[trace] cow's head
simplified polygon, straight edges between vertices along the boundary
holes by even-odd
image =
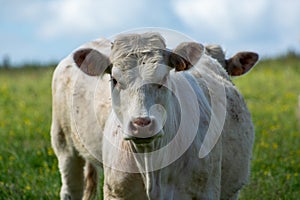
[[[111,85],[113,109],[123,127],[124,135],[124,139],[131,140],[137,144],[149,143],[162,135],[164,123],[168,120],[170,105],[170,101],[174,100],[173,95],[170,89],[170,71],[173,70],[177,73],[183,71],[188,70],[195,65],[205,51],[203,45],[193,42],[182,43],[173,50],[168,50],[161,35],[156,33],[145,33],[143,34],[134,34],[118,36],[113,43],[110,56],[109,58],[95,50],[89,49],[82,49],[74,53],[74,61],[81,70],[87,74],[93,76],[97,76],[108,72],[111,76]],[[231,69],[235,70],[235,66],[244,71],[238,74],[242,74],[248,71],[255,63],[257,59],[252,57],[257,54],[250,53],[237,54],[236,57],[229,59],[226,63],[230,64]]]

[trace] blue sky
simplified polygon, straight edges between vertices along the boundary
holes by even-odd
[[[204,44],[221,44],[229,56],[239,51],[247,50],[256,51],[262,56],[272,56],[285,53],[289,48],[300,52],[300,0],[186,0],[97,0],[9,0],[0,0],[1,5],[0,12],[0,63],[4,56],[9,56],[13,63],[58,61],[67,55],[75,48],[88,41],[101,37],[109,37],[123,31],[143,27],[163,27],[181,32]]]

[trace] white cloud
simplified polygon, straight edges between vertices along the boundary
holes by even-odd
[[[32,4],[27,4],[23,11],[23,15],[29,19],[38,21],[40,25],[37,31],[41,37],[46,38],[58,37],[68,35],[81,35],[96,32],[106,31],[115,27],[121,26],[137,19],[143,7],[143,1],[135,0],[131,0],[130,5],[128,2],[120,0],[99,1],[89,0],[52,0],[54,1],[39,2],[41,3],[32,2]]]
[[[273,5],[273,10],[274,23],[276,23],[276,29],[277,31],[282,33],[282,39],[286,41],[297,40],[298,40],[300,33],[300,14],[299,10],[300,6],[300,1],[295,0],[291,0],[281,1],[277,0],[277,3]]]
[[[0,51],[0,55],[8,54],[17,59],[26,59],[30,56],[44,59],[50,57],[56,58],[65,55],[80,44],[100,36],[108,37],[121,31],[139,27],[158,26],[177,30],[186,34],[203,43],[219,43],[231,54],[241,50],[252,50],[257,51],[263,55],[273,55],[281,53],[290,48],[300,51],[300,0],[294,0],[178,0],[172,0],[168,1],[156,0],[149,1],[145,0],[133,0],[129,1],[119,0],[31,0],[24,1],[12,0],[6,2],[0,9],[0,33],[4,36],[0,38],[2,44],[7,44]],[[25,48],[15,48],[19,45]]]
[[[225,39],[231,39],[237,37],[237,33],[238,33],[243,29],[254,25],[262,16],[264,11],[267,6],[266,1],[262,0],[241,1],[233,0],[188,0],[184,1],[180,0],[174,0],[173,3],[174,9],[177,14],[182,21],[192,28],[199,31],[205,29],[209,31],[214,32],[221,37]]]
[[[253,0],[249,1],[243,0],[184,0],[173,0],[172,3],[175,12],[178,16],[182,23],[186,24],[188,28],[197,34],[218,42],[221,41],[231,47],[238,47],[242,46],[259,49],[266,55],[269,51],[272,54],[281,49],[281,51],[290,47],[296,49],[300,49],[299,41],[300,29],[300,11],[299,13],[300,4],[300,0]]]

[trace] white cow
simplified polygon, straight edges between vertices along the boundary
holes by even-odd
[[[90,43],[80,48],[60,63],[53,76],[53,118],[51,130],[52,144],[59,161],[59,167],[62,178],[61,199],[91,199],[95,193],[97,186],[97,173],[96,166],[104,167],[104,199],[237,199],[239,191],[246,182],[249,175],[249,169],[254,132],[250,114],[242,97],[230,80],[229,75],[236,76],[244,74],[252,68],[258,59],[258,54],[250,52],[241,52],[226,61],[223,51],[217,46],[209,46],[205,48],[200,44],[192,42],[182,43],[173,50],[168,50],[161,35],[157,33],[119,35],[111,45],[106,39]]]

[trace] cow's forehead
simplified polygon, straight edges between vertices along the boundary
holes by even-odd
[[[123,78],[130,82],[134,81],[140,78],[144,81],[156,82],[160,82],[163,78],[168,72],[167,66],[164,66],[164,58],[163,53],[166,49],[166,45],[163,37],[158,33],[149,32],[141,34],[135,34],[121,35],[116,38],[113,44],[112,50],[110,58],[113,64],[114,68],[113,73],[118,71],[118,75],[122,74]]]
[[[142,65],[145,67],[149,67],[152,68],[156,66],[156,64],[160,63],[160,64],[164,63],[165,56],[163,51],[155,49],[151,50],[146,50],[148,51],[142,50],[138,50],[134,52],[128,52],[112,60],[112,62],[113,66],[119,68],[123,70],[131,69],[139,66]]]
[[[126,63],[121,63],[124,65],[120,66],[120,65],[112,67],[112,73],[113,77],[118,78],[118,80],[128,85],[133,83],[137,81],[138,82],[140,82],[137,84],[144,83],[152,83],[161,84],[164,79],[170,71],[170,67],[167,66],[163,63],[157,63],[153,64],[153,63],[141,65],[136,64],[136,62],[133,62],[128,64]]]
[[[164,50],[166,49],[166,45],[163,37],[158,33],[147,32],[149,33],[139,34],[133,34],[123,35],[117,36],[114,42],[112,47],[111,58],[112,62],[116,62],[118,59],[123,58],[131,54],[137,54],[143,52],[150,52],[154,50]]]

